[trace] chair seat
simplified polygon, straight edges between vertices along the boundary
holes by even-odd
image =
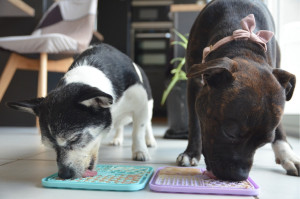
[[[78,42],[72,38],[62,34],[56,33],[53,33],[49,34],[38,35],[20,36],[16,36],[4,37],[0,38],[0,48],[3,48],[12,51],[20,53],[75,53],[79,53],[80,51],[78,47]]]

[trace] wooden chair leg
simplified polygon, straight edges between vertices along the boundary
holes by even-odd
[[[47,94],[47,77],[48,71],[47,67],[48,57],[47,53],[41,53],[40,56],[40,66],[38,78],[38,86],[37,97],[45,97]]]
[[[8,61],[0,78],[0,103],[2,99],[13,77],[15,73],[17,68],[18,61],[19,60],[15,59],[15,55],[13,52],[10,56]]]
[[[37,97],[45,97],[47,94],[47,85],[48,77],[47,79],[48,74],[48,70],[47,66],[48,62],[48,57],[47,53],[41,53],[40,56],[40,66],[38,76],[38,84]],[[37,116],[36,121],[36,126],[39,130],[39,133],[41,133],[39,127],[39,119]]]

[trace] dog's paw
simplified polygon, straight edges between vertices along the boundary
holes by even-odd
[[[155,148],[157,145],[157,143],[155,139],[146,139],[146,143],[147,147],[150,147]]]
[[[273,150],[275,154],[276,162],[277,164],[281,164],[284,169],[286,170],[288,175],[296,176],[300,176],[300,158],[291,148],[287,142],[283,141],[276,141],[272,146]]]
[[[132,156],[133,155],[132,159],[138,161],[145,161],[150,159],[150,157],[148,153],[144,151],[136,151],[138,152],[133,152]]]
[[[181,153],[183,154],[180,154],[177,158],[176,162],[178,166],[197,166],[199,163],[199,159],[198,159],[195,157],[189,156],[189,155],[185,153]]]
[[[114,138],[110,143],[110,145],[117,146],[121,146],[123,143],[123,139],[119,138]]]

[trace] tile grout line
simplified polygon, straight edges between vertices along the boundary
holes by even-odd
[[[22,162],[22,160],[25,161],[23,160],[32,161],[47,161],[45,162],[56,161],[54,160],[49,160],[35,159],[18,159],[11,161],[3,163],[4,164],[0,164],[0,167],[3,166],[14,163],[21,160]]]
[[[18,161],[20,159],[15,159],[17,160],[13,160],[2,164],[0,166],[2,166],[13,163]]]
[[[6,165],[12,163],[16,162],[20,160],[24,160],[31,161],[29,160],[36,161],[54,161],[56,160],[52,160],[36,159],[28,159],[30,158],[41,154],[46,152],[48,151],[44,151],[42,152],[41,152],[27,156],[28,157],[23,157],[12,160],[9,161],[2,164],[0,164],[0,166]]]
[[[29,158],[42,154],[47,152],[47,150],[45,151],[39,152],[35,154],[29,155],[26,157],[22,157],[18,159],[22,160],[31,160]]]

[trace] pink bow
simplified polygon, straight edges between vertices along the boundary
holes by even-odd
[[[266,30],[261,30],[256,33],[257,34],[253,33],[253,32],[256,26],[254,14],[251,14],[241,20],[241,23],[242,29],[235,30],[232,35],[224,38],[220,40],[216,43],[215,44],[208,47],[204,48],[203,53],[202,63],[206,62],[205,61],[206,56],[211,52],[215,50],[221,46],[233,40],[241,39],[248,40],[248,39],[254,42],[259,44],[264,50],[265,51],[267,51],[267,47],[266,43],[273,37],[274,33],[270,31]]]
[[[266,43],[273,37],[274,33],[270,31],[266,30],[261,30],[256,33],[257,34],[253,33],[253,32],[256,26],[255,18],[253,14],[251,14],[241,20],[241,25],[243,29],[239,29],[234,31],[232,36],[234,40],[239,39],[250,39],[250,40],[259,44],[263,47],[265,51],[267,51],[267,47]]]

